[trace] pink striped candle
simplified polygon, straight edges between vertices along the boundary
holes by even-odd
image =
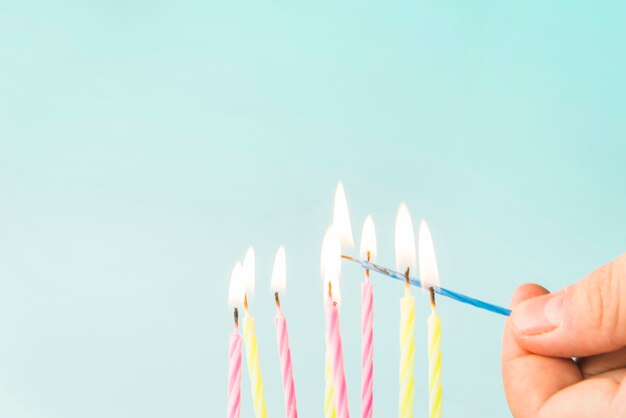
[[[240,418],[241,387],[242,363],[242,338],[238,331],[238,327],[236,325],[230,336],[229,358],[228,401],[228,418]]]
[[[350,418],[349,412],[347,388],[345,373],[343,351],[340,330],[339,310],[336,304],[329,297],[328,301],[329,305],[328,310],[328,321],[327,325],[329,337],[329,345],[335,389],[335,394],[338,418]]]
[[[331,224],[325,235],[322,244],[321,265],[324,287],[324,303],[326,318],[326,328],[329,341],[328,348],[330,356],[333,378],[335,399],[338,418],[350,418],[347,390],[342,343],[340,331],[339,312],[337,304],[340,302],[341,296],[339,285],[339,278],[341,270],[341,245],[337,233]]]
[[[244,295],[244,284],[242,276],[242,265],[238,262],[235,266],[232,273],[230,283],[228,300],[230,305],[234,310],[234,328],[230,335],[229,346],[228,381],[228,418],[240,418],[241,389],[242,363],[242,337],[239,333],[238,328],[238,306],[242,306]]]
[[[286,318],[278,305],[276,314],[274,320],[277,336],[277,341],[281,367],[283,389],[284,389],[286,413],[287,418],[297,418],[298,416],[294,381],[293,377],[292,362],[290,350]]]
[[[372,418],[373,414],[373,303],[373,287],[370,278],[370,273],[367,268],[365,271],[365,279],[361,287],[361,347],[362,351],[361,358],[362,379],[361,396],[361,418]],[[360,252],[361,258],[366,258],[368,262],[372,262],[376,259],[377,249],[375,231],[374,225],[371,216],[367,216],[362,229],[360,248]]]
[[[280,358],[282,381],[285,396],[286,418],[296,418],[298,417],[291,356],[286,319],[281,310],[280,303],[279,292],[285,292],[286,282],[286,259],[284,247],[280,246],[276,254],[272,275],[271,283],[271,287],[274,292],[277,310],[274,320],[276,330],[278,349]]]
[[[362,350],[361,364],[362,372],[361,403],[361,418],[372,418],[373,412],[373,290],[371,281],[369,279],[369,271],[366,271],[368,278],[362,285],[361,290],[362,312],[361,324]]]

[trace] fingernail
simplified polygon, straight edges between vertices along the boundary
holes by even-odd
[[[559,292],[534,298],[521,303],[513,310],[512,317],[513,324],[516,330],[522,335],[529,336],[546,333],[551,331],[558,327],[561,323],[563,318],[563,311],[564,291]]]

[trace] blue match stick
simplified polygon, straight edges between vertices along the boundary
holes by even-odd
[[[511,315],[511,310],[506,308],[495,305],[440,287],[432,287],[435,293],[448,297],[463,303],[506,316]],[[405,275],[400,273],[364,260],[360,260],[349,256],[344,255],[341,257],[357,263],[365,269],[372,270],[389,277],[404,282],[406,281]],[[417,287],[422,288],[421,281],[417,278],[409,276],[409,280],[412,285]]]

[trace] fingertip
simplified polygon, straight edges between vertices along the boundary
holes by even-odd
[[[623,254],[622,254],[613,260],[613,263],[621,264],[626,265],[626,253],[625,253]]]
[[[524,301],[531,298],[543,295],[549,293],[547,289],[540,285],[532,283],[528,283],[518,287],[513,294],[509,305],[512,310],[515,306]]]
[[[511,319],[515,312],[514,308],[523,302],[529,299],[546,294],[548,290],[538,284],[528,283],[518,287],[513,294],[510,302],[510,306],[513,311],[511,316],[505,321],[505,328],[503,338],[503,360],[505,360],[523,355],[527,353],[520,345],[517,341]]]

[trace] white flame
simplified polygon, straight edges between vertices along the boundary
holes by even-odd
[[[230,281],[229,290],[228,302],[230,307],[235,308],[243,308],[243,303],[245,291],[245,285],[243,281],[242,272],[242,264],[239,262],[237,262],[232,272]]]
[[[415,272],[416,266],[416,250],[413,226],[408,209],[404,203],[402,203],[399,208],[397,214],[395,226],[395,245],[396,267],[399,272],[404,273],[408,267],[411,272]]]
[[[321,271],[323,279],[323,287],[324,295],[327,295],[328,291],[328,284],[331,283],[332,287],[332,297],[339,304],[341,297],[339,283],[339,279],[341,271],[341,244],[334,228],[331,224],[325,233],[322,245],[321,258]]]
[[[273,292],[284,292],[286,287],[286,261],[285,250],[283,246],[280,246],[276,254],[274,263],[273,268],[271,280],[271,288]]]
[[[368,252],[369,254],[369,261],[375,262],[377,254],[377,250],[376,235],[375,229],[372,217],[368,215],[364,223],[361,236],[360,249],[360,258],[367,260],[368,258]]]
[[[252,296],[254,294],[255,286],[255,253],[253,247],[249,247],[245,255],[242,274],[245,285],[245,290],[248,297]]]
[[[419,249],[418,247],[419,255],[420,277],[422,282],[422,286],[425,290],[431,287],[439,287],[439,275],[436,257],[431,233],[427,221],[423,220],[420,223],[418,235]]]
[[[341,182],[338,182],[335,194],[333,217],[333,225],[336,231],[342,246],[350,248],[354,246],[352,231],[347,203],[343,186]]]

